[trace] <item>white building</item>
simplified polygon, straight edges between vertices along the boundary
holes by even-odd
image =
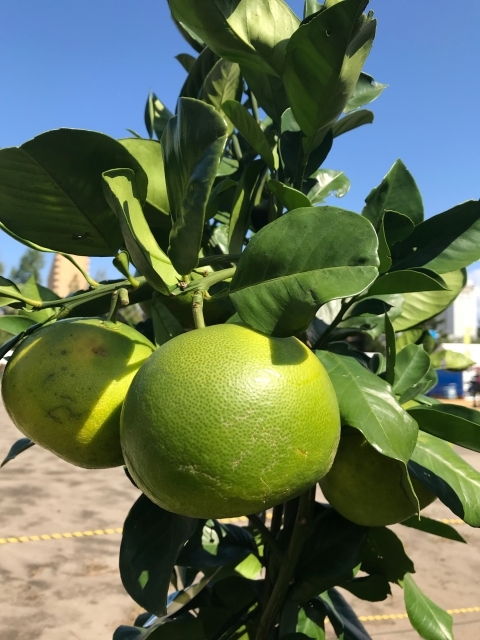
[[[466,337],[471,338],[476,338],[478,325],[477,314],[477,301],[478,289],[471,280],[467,284],[451,306],[439,315],[438,319],[444,322],[439,328],[442,333],[446,333],[449,337],[462,340]]]

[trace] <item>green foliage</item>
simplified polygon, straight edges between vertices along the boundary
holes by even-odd
[[[34,249],[27,249],[27,251],[21,256],[19,266],[11,269],[10,276],[11,280],[18,284],[25,284],[32,276],[36,282],[40,281],[40,273],[45,263],[43,255]]]
[[[400,159],[367,197],[362,215],[324,204],[326,198],[345,196],[351,185],[344,173],[324,166],[337,137],[374,121],[373,111],[362,108],[377,99],[386,88],[362,70],[375,36],[376,23],[364,0],[305,0],[303,23],[282,0],[168,0],[176,26],[196,53],[176,56],[186,73],[174,115],[153,92],[146,98],[145,123],[149,139],[116,140],[97,132],[61,129],[44,133],[19,147],[0,150],[0,228],[29,248],[10,280],[0,276],[0,330],[13,337],[0,348],[1,357],[40,326],[71,315],[113,317],[122,303],[131,319],[134,305],[144,302],[149,318],[136,326],[153,338],[157,347],[204,323],[241,322],[270,336],[296,336],[313,349],[330,376],[339,404],[342,426],[358,429],[381,454],[399,461],[404,472],[404,490],[412,496],[407,470],[470,526],[480,527],[480,474],[455,452],[450,442],[480,452],[480,414],[475,410],[443,404],[424,395],[436,384],[436,368],[463,369],[471,363],[461,354],[438,350],[424,325],[450,306],[466,284],[466,267],[480,258],[480,204],[472,200],[425,220],[420,188]],[[396,533],[386,527],[364,528],[345,519],[328,506],[316,503],[312,492],[275,508],[270,528],[260,514],[249,514],[249,527],[186,518],[164,511],[141,495],[126,519],[120,556],[120,572],[127,592],[149,613],[116,630],[113,640],[178,639],[220,640],[325,639],[326,618],[340,639],[368,640],[368,633],[335,586],[371,603],[384,600],[395,583],[404,586],[406,608],[413,626],[424,639],[451,639],[451,618],[423,595],[410,577],[415,568]],[[38,283],[42,257],[38,250],[111,257],[122,278],[61,299]],[[451,526],[417,515],[402,524],[420,532],[465,542]],[[13,460],[34,443],[24,438],[13,445],[3,464]],[[203,401],[189,382],[185,387],[185,404]]]

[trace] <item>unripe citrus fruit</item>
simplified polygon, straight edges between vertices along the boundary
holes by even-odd
[[[62,458],[78,466],[88,468],[107,468],[123,464],[119,433],[121,407],[128,388],[136,372],[154,350],[153,344],[128,325],[90,318],[62,320],[40,329],[20,343],[6,367],[2,382],[2,393],[5,406],[12,420],[19,430],[32,440]]]
[[[318,481],[330,468],[338,444],[340,423],[336,396],[325,369],[311,351],[295,338],[270,338],[238,324],[223,324],[189,332],[173,339],[158,349],[139,371],[128,392],[122,415],[121,439],[125,462],[134,480],[150,499],[167,510],[192,517],[215,518],[235,516],[257,512],[296,496]]]
[[[402,463],[381,454],[369,444],[361,433],[353,428],[343,429],[336,457],[329,473],[319,482],[325,497],[336,510],[347,519],[364,526],[383,526],[398,523],[414,515],[417,509],[408,496],[403,484],[406,480]],[[412,485],[419,500],[421,509],[425,508],[437,497],[412,476]]]

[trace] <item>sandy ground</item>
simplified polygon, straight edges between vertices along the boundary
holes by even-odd
[[[87,638],[110,640],[114,629],[120,624],[131,624],[139,609],[124,592],[118,570],[120,534],[0,545],[0,640],[83,640]],[[121,527],[126,514],[138,494],[120,469],[101,471],[86,471],[72,467],[36,446],[0,470],[0,538],[27,536]],[[458,528],[469,544],[465,545],[428,535],[397,525],[395,529],[416,565],[416,580],[429,597],[445,608],[480,607],[480,532],[463,525]],[[364,623],[373,639],[384,640],[419,638],[406,620],[387,620]],[[402,589],[396,588],[386,602],[368,603],[350,597],[359,615],[394,614],[404,612]],[[455,639],[460,640],[480,640],[480,612],[454,615]],[[20,436],[0,405],[0,457],[6,454],[11,444]],[[454,517],[442,504],[433,504],[425,513],[440,519]],[[467,460],[480,470],[480,455],[464,451]],[[334,637],[330,628],[328,638]]]

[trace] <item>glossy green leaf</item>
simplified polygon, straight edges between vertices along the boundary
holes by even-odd
[[[0,150],[0,222],[17,235],[46,248],[76,255],[101,256],[114,256],[122,243],[121,231],[115,215],[110,209],[103,196],[101,175],[104,171],[118,167],[131,168],[137,175],[140,201],[144,201],[147,188],[147,179],[139,164],[119,142],[101,133],[70,129],[58,129],[40,135],[19,147]],[[24,206],[27,198],[30,206]]]
[[[404,331],[413,327],[437,315],[448,307],[456,298],[466,284],[466,273],[463,269],[449,273],[442,274],[442,278],[448,286],[448,290],[430,291],[424,292],[408,293],[404,295],[404,300],[401,314],[393,321],[394,331]]]
[[[181,335],[184,331],[180,323],[177,319],[162,302],[161,296],[155,295],[151,305],[151,315],[153,323],[155,340],[156,346],[161,346],[176,336]]]
[[[170,295],[170,288],[176,285],[178,281],[178,275],[167,257],[159,247],[147,223],[137,196],[137,191],[135,175],[130,169],[118,169],[103,173],[103,178],[106,197],[117,216],[124,236],[125,244],[134,265],[145,277],[151,286],[165,295]]]
[[[244,106],[238,102],[233,100],[228,100],[222,104],[222,108],[231,122],[235,125],[236,129],[241,133],[254,150],[265,162],[271,170],[275,170],[275,163],[273,153],[267,138],[260,126]]]
[[[424,329],[420,328],[421,329],[412,329],[399,333],[396,338],[396,344],[397,352],[401,351],[403,348],[409,344],[418,344],[421,338],[424,333]]]
[[[195,57],[189,54],[185,53],[182,53],[175,56],[175,57],[186,71],[190,73],[195,63],[196,59]]]
[[[424,391],[423,385],[417,386],[422,380],[429,370],[431,365],[429,356],[425,351],[422,346],[418,345],[410,344],[400,351],[396,358],[395,377],[393,388],[394,393],[400,397],[400,403],[406,402],[405,393],[410,396],[413,387],[413,395],[407,399],[411,399]]]
[[[406,293],[432,291],[443,291],[448,290],[448,285],[439,275],[432,271],[419,269],[417,270],[409,269],[411,270],[389,272],[378,278],[369,290],[369,295],[400,293]]]
[[[28,317],[17,315],[4,315],[0,317],[0,330],[10,334],[15,335],[20,333],[24,331],[37,322],[37,321]]]
[[[264,168],[264,163],[260,160],[254,160],[245,168],[235,191],[229,225],[229,250],[233,253],[241,253],[249,226],[251,209],[255,205],[259,202],[261,195],[261,189],[257,188],[261,179]]]
[[[466,541],[454,527],[438,520],[422,516],[420,517],[416,515],[408,519],[401,522],[402,525],[451,540],[466,543]]]
[[[394,329],[387,312],[385,313],[384,320],[385,344],[386,366],[385,375],[385,379],[388,384],[392,386],[394,384],[395,376],[395,371],[397,352]]]
[[[173,22],[185,40],[197,53],[201,54],[205,48],[205,43],[185,24],[180,21],[176,20],[174,16],[172,15]]]
[[[351,185],[350,181],[343,171],[339,171],[327,169],[318,169],[311,177],[315,180],[315,184],[309,191],[307,196],[311,204],[314,205],[321,203],[329,196],[333,195],[340,198],[347,194]]]
[[[450,350],[438,350],[431,354],[432,365],[437,369],[445,369],[449,370],[462,371],[470,367],[475,364],[475,361],[461,353]]]
[[[239,101],[243,91],[243,82],[239,65],[224,59],[220,59],[213,67],[206,77],[203,85],[202,94],[202,100],[215,107],[221,113],[223,113],[222,104],[227,101]],[[233,125],[230,123],[228,132],[229,136],[233,131]]]
[[[168,255],[176,270],[183,275],[189,274],[197,265],[201,242],[206,208],[211,189],[216,176],[219,162],[223,152],[226,140],[227,128],[225,121],[214,108],[200,101],[188,98],[180,98],[178,105],[178,113],[169,122],[162,138],[166,181],[172,219],[172,226]]]
[[[199,521],[196,530],[180,554],[176,564],[202,570],[229,565],[237,565],[253,553],[258,554],[256,543],[252,535],[246,528],[233,525],[224,524],[215,520]]]
[[[374,115],[372,111],[368,110],[359,110],[343,117],[334,123],[332,128],[333,132],[333,137],[337,137],[364,125],[374,123]]]
[[[320,600],[325,608],[330,621],[334,629],[336,636],[342,640],[372,640],[352,608],[337,589],[330,589],[328,592],[322,593],[315,603]]]
[[[319,13],[297,29],[288,42],[283,75],[285,86],[291,107],[296,119],[305,135],[310,139],[305,149],[312,150],[322,141],[325,135],[339,117],[353,93],[362,68],[370,50],[375,35],[376,21],[362,14],[369,0],[345,0]]]
[[[168,0],[174,17],[188,26],[213,50],[221,57],[261,71],[265,71],[274,75],[280,75],[283,68],[286,42],[298,27],[300,21],[287,4],[281,0],[273,2],[266,0],[218,0],[213,4],[208,0]]]
[[[372,445],[382,454],[406,463],[410,458],[415,447],[418,430],[417,425],[408,413],[402,409],[395,399],[392,389],[386,382],[371,372],[352,358],[324,351],[316,351],[317,356],[325,367],[334,386],[339,405],[342,424],[359,429],[368,441]]]
[[[203,86],[206,78],[215,65],[219,60],[219,56],[208,47],[205,47],[196,59],[188,76],[183,85],[178,98],[186,97],[189,98],[200,99],[201,97]]]
[[[286,176],[292,183],[297,182],[301,178],[297,174],[304,161],[304,156],[303,143],[304,137],[300,130],[289,130],[287,129],[282,131],[280,142],[280,153]],[[304,176],[310,176],[323,164],[331,149],[333,144],[333,133],[329,131],[319,146],[309,154],[304,173]],[[315,186],[314,179],[305,181],[302,189]],[[290,112],[289,108],[284,114]]]
[[[408,237],[413,231],[415,227],[414,223],[409,216],[399,212],[387,209],[384,213],[384,218],[383,218],[385,234],[388,245],[392,247],[397,243]]]
[[[404,594],[406,609],[410,622],[419,635],[426,640],[454,640],[453,627],[453,620],[451,615],[427,598],[414,581],[411,575],[407,573],[403,581]]]
[[[416,226],[423,221],[424,213],[422,197],[412,176],[401,160],[397,160],[387,174],[378,187],[374,188],[365,200],[366,204],[362,212],[377,229],[381,221],[384,211],[389,210],[403,214],[410,218]]]
[[[317,1],[319,0],[305,0],[304,5],[304,19],[317,12],[324,9],[324,5],[320,2]]]
[[[362,72],[359,77],[353,93],[344,110],[346,114],[374,101],[388,86],[388,85],[376,82],[373,77],[368,74]]]
[[[468,524],[474,527],[480,527],[480,473],[471,466],[460,456],[455,452],[452,446],[443,440],[420,430],[418,437],[417,445],[408,466],[411,474],[421,481],[428,488],[454,513]]]
[[[148,611],[163,616],[166,612],[166,603],[171,574],[178,555],[185,543],[196,530],[197,520],[177,515],[166,511],[151,502],[146,496],[142,495],[134,504],[125,521],[120,552],[120,572],[123,585],[133,600]]]
[[[301,192],[278,181],[273,179],[268,181],[268,186],[270,190],[278,199],[283,206],[289,211],[299,208],[310,206],[310,201],[306,195]]]
[[[364,551],[361,569],[371,575],[381,575],[390,582],[395,583],[403,579],[407,572],[414,572],[414,566],[411,560],[406,554],[402,542],[394,532],[386,527],[375,527],[370,529]]]
[[[379,574],[376,574],[357,578],[343,583],[340,586],[348,591],[360,599],[372,602],[377,602],[386,600],[391,593],[390,585],[387,579],[383,576]]]
[[[311,640],[326,640],[325,629],[325,614],[319,611],[309,603],[304,604],[299,609],[296,627],[296,632]]]
[[[458,405],[442,404],[429,407],[414,407],[408,411],[417,422],[421,430],[458,445],[475,451],[480,452],[480,412],[475,409]]]
[[[254,328],[269,335],[283,336],[294,335],[307,328],[319,307],[330,300],[355,294],[365,289],[377,275],[377,239],[373,227],[356,214],[330,207],[298,209],[261,229],[250,241],[241,257],[230,287],[230,295],[238,313],[245,322]],[[338,245],[338,237],[342,237],[342,243]]]
[[[31,300],[40,300],[43,302],[48,302],[60,300],[59,296],[51,290],[35,282],[33,274],[28,281],[21,287],[22,295]],[[21,310],[18,317],[24,317],[30,320],[31,324],[36,323],[43,323],[56,314],[58,307],[50,307],[37,311],[33,311]]]
[[[171,619],[167,619],[146,630],[146,633],[142,636],[142,640],[176,640],[206,640],[201,621],[190,615]]]
[[[309,540],[304,552],[300,557],[296,572],[295,582],[288,597],[295,602],[306,602],[320,593],[346,580],[353,578],[356,567],[360,564],[361,555],[368,533],[368,528],[356,524],[344,518],[334,510],[330,508],[325,508],[317,515],[314,522],[312,536]]]
[[[174,115],[160,100],[154,93],[150,93],[147,99],[144,118],[145,118],[145,124],[150,137],[152,139],[154,132],[158,139],[161,138],[165,129],[169,119]]]
[[[28,438],[21,438],[14,443],[10,449],[6,457],[5,457],[0,465],[0,469],[2,467],[14,459],[23,452],[32,447],[35,443]]]
[[[239,164],[237,160],[227,157],[223,157],[218,165],[217,174],[218,177],[224,177],[229,176],[237,172],[239,168]]]
[[[143,207],[146,219],[152,227],[170,227],[169,209],[168,196],[166,186],[162,151],[160,143],[152,140],[134,139],[129,138],[120,140],[121,143],[138,162],[144,171],[148,179],[148,184],[146,198]]]
[[[414,231],[410,236],[397,246],[398,259],[395,263],[395,269],[423,267],[433,270],[441,274],[453,271],[467,266],[480,259],[480,201],[468,201],[445,212],[432,217],[416,227]]]

